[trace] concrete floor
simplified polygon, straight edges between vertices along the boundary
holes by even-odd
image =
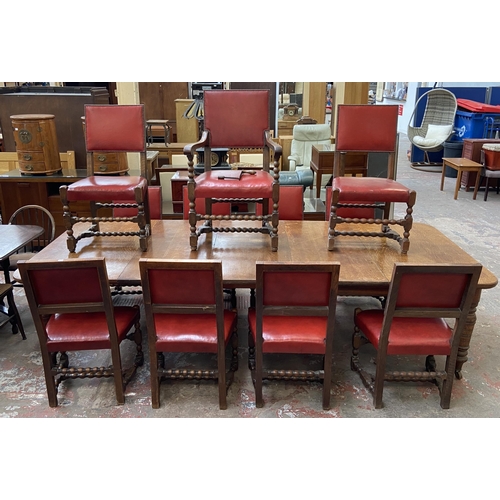
[[[12,335],[8,325],[0,329],[0,417],[148,417],[153,418],[176,417],[209,417],[226,418],[247,417],[292,418],[296,417],[343,418],[432,417],[446,418],[469,417],[500,417],[500,409],[499,312],[500,287],[484,291],[477,313],[477,321],[471,343],[468,362],[463,366],[463,379],[454,381],[451,409],[440,409],[438,390],[434,385],[419,383],[387,383],[384,390],[384,409],[374,410],[371,397],[356,374],[350,370],[350,350],[354,307],[377,306],[376,299],[340,298],[339,302],[334,356],[331,410],[323,411],[321,405],[321,383],[265,382],[264,387],[264,408],[256,409],[254,401],[254,393],[247,364],[246,291],[240,291],[239,326],[240,365],[228,394],[228,410],[218,410],[217,386],[214,382],[179,381],[162,383],[161,392],[161,409],[151,409],[148,358],[126,390],[126,403],[122,406],[116,406],[113,379],[75,380],[63,382],[59,389],[59,407],[54,409],[48,406],[38,342],[22,289],[16,289],[16,297],[28,338],[24,342],[19,335]],[[432,224],[499,277],[500,271],[498,252],[500,245],[500,196],[493,191],[485,203],[480,192],[476,201],[472,201],[472,192],[459,191],[458,201],[453,200],[454,179],[446,179],[444,192],[439,191],[440,174],[412,169],[407,158],[408,139],[401,135],[398,165],[398,180],[417,191],[417,201],[414,212],[415,221]],[[106,356],[91,354],[82,356],[94,366],[110,363]],[[191,363],[197,356],[175,357],[175,363]],[[123,350],[125,362],[133,352],[133,345],[129,342]],[[144,349],[147,354],[145,325],[143,320]],[[305,359],[304,363],[310,367],[315,360]],[[367,359],[373,356],[367,345]],[[423,366],[420,359],[415,368]]]

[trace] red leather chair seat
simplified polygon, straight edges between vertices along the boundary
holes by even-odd
[[[156,352],[190,352],[217,353],[217,340],[216,319],[215,315],[209,314],[190,315],[178,314],[159,314],[154,316],[157,337],[156,344]],[[225,343],[226,345],[235,327],[237,316],[235,311],[224,310],[224,334]]]
[[[263,353],[325,354],[325,337],[327,318],[323,317],[265,316],[263,319]],[[250,307],[248,316],[249,328],[255,343],[256,335],[256,310]]]
[[[387,351],[387,355],[432,355],[449,355],[451,351],[450,341],[452,334],[450,327],[443,318],[409,318],[395,317],[392,322]],[[383,310],[367,310],[359,313],[355,316],[355,324],[372,344],[378,348],[380,334],[383,318]]]
[[[86,350],[103,349],[110,349],[109,332],[105,316],[103,312],[97,312],[95,313],[78,313],[56,314],[52,316],[47,323],[46,330],[48,339],[47,344],[49,352]],[[124,307],[116,306],[114,310],[119,343],[125,339],[127,333],[132,329],[137,317],[138,311],[129,307]]]
[[[235,192],[242,198],[260,198],[267,197],[272,198],[272,190],[273,176],[267,172],[263,171],[256,171],[254,175],[247,174],[243,174],[239,180],[227,179],[221,180],[218,177],[224,174],[225,170],[215,170],[200,174],[196,179],[196,184],[195,191],[196,197],[205,198],[234,198]]]
[[[147,187],[147,182],[145,178],[138,176],[91,176],[80,180],[68,186],[67,193],[68,201],[111,201],[117,198],[117,192],[121,200],[131,201],[135,201],[135,196],[134,189],[139,186],[145,191]]]
[[[150,215],[150,219],[161,220],[162,218],[162,207],[161,186],[148,186],[148,191],[147,189]],[[113,217],[135,217],[138,212],[138,208],[113,208]],[[113,202],[118,204],[123,203],[129,203],[131,200],[118,200],[120,201],[113,200]]]
[[[396,181],[384,178],[362,177],[337,177],[332,180],[332,189],[338,188],[340,192],[340,198],[342,202],[402,202],[407,203],[409,199],[410,189]]]
[[[367,219],[375,217],[375,209],[370,207],[371,208],[341,208],[337,209],[337,214],[339,217],[350,218],[367,218]],[[332,190],[330,185],[326,189],[325,216],[325,220],[328,221],[330,217],[331,204],[332,200]],[[349,203],[356,204],[360,204],[365,203],[360,200],[353,200]]]

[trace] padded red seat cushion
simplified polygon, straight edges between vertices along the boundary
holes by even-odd
[[[212,314],[187,315],[183,314],[165,314],[157,313],[154,317],[157,338],[156,343],[156,352],[192,352],[217,353],[217,338],[216,317]],[[226,345],[235,327],[237,316],[235,311],[224,310],[224,334],[225,343]]]
[[[346,202],[403,202],[407,203],[409,199],[410,189],[396,181],[384,178],[360,177],[337,177],[332,180],[332,190],[338,188],[340,191],[340,200]]]
[[[395,317],[392,323],[387,351],[388,355],[405,355],[409,354],[416,355],[449,355],[451,351],[450,341],[452,332],[446,321],[440,318],[409,318]],[[355,323],[374,347],[378,347],[383,318],[383,310],[367,310],[359,313],[355,316]]]
[[[307,354],[317,354],[321,355],[325,353],[325,344],[327,317],[264,316],[263,321],[263,353],[284,353]],[[249,327],[254,340],[256,340],[256,310],[250,307],[248,315]]]
[[[147,181],[143,177],[137,176],[91,176],[80,180],[68,186],[67,193],[68,201],[110,201],[119,199],[124,201],[135,200],[135,196],[134,189],[139,185],[145,192],[147,187]]]
[[[263,171],[256,171],[253,175],[247,174],[243,174],[239,180],[233,179],[219,179],[218,177],[224,174],[225,170],[215,170],[200,174],[196,179],[196,183],[195,194],[197,198],[236,198],[235,193],[240,198],[272,198],[272,190],[273,176],[267,172]]]
[[[76,313],[58,314],[52,315],[47,324],[46,329],[48,339],[47,344],[49,352],[86,350],[103,349],[110,349],[109,332],[104,312],[97,312],[93,313]],[[126,335],[134,325],[139,311],[135,308],[123,306],[116,306],[114,310],[119,343],[124,340]]]

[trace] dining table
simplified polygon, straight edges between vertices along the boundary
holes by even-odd
[[[0,262],[5,278],[5,283],[11,283],[9,270],[10,262],[10,256],[39,236],[43,234],[44,228],[37,225],[0,224]]]
[[[218,259],[222,261],[223,275],[223,286],[228,289],[256,288],[256,262],[340,262],[340,272],[338,294],[344,296],[370,296],[383,298],[387,295],[395,263],[402,262],[413,264],[468,264],[477,262],[473,257],[433,226],[422,223],[414,223],[411,231],[409,252],[401,255],[399,244],[392,239],[366,236],[338,236],[333,250],[327,250],[328,234],[328,221],[279,221],[279,242],[277,252],[272,251],[268,236],[260,233],[230,232],[213,232],[200,237],[197,251],[192,251],[189,242],[190,228],[188,220],[153,220],[147,250],[141,251],[138,238],[129,236],[110,236],[89,238],[80,241],[74,253],[68,251],[64,233],[34,256],[32,260],[53,260],[104,257],[110,283],[113,287],[140,286],[139,259]],[[495,287],[498,283],[497,277],[483,265],[475,296],[461,340],[455,373],[460,379],[463,364],[467,361],[467,354],[476,319],[476,311],[483,291]],[[135,226],[128,222],[101,222],[101,230],[124,232]],[[242,226],[241,221],[217,220],[212,223],[224,228]],[[84,222],[74,225],[75,235],[87,228]],[[261,224],[257,221],[245,221],[242,225]],[[344,224],[346,231],[350,229],[349,224]]]

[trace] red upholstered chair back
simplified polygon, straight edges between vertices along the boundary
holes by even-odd
[[[396,263],[394,267],[391,286],[389,291],[388,300],[394,308],[396,316],[402,315],[418,317],[426,316],[457,317],[457,312],[463,310],[469,311],[469,307],[464,307],[466,301],[471,300],[476,288],[478,278],[481,271],[481,265],[459,266],[438,264],[434,265],[412,265],[400,263]]]
[[[339,105],[337,111],[337,129],[335,141],[335,150],[340,151],[396,152],[397,136],[398,105]]]
[[[270,306],[295,308],[298,316],[301,307],[324,307],[329,306],[335,309],[340,263],[311,263],[305,264],[256,262],[257,282],[257,308]]]
[[[302,186],[292,186],[284,185],[280,186],[279,211],[279,216],[280,220],[303,220],[304,216],[303,207],[304,207],[303,188]],[[262,215],[262,204],[256,204],[256,215]],[[268,213],[272,213],[273,200],[269,199],[269,209]]]
[[[214,203],[212,209],[212,215],[229,215],[231,212],[231,204],[223,202],[224,203]],[[183,186],[183,219],[187,220],[189,212],[189,202],[187,190],[187,186]],[[196,212],[199,214],[205,215],[205,198],[196,198],[195,204],[196,206]]]
[[[86,148],[88,152],[96,151],[119,152],[144,152],[146,148],[146,139],[145,126],[144,105],[85,105],[85,132]]]
[[[163,309],[157,310],[154,306],[169,305],[175,307],[172,312],[179,313],[181,305],[202,306],[202,308],[218,304],[222,310],[223,306],[222,283],[222,261],[215,260],[193,261],[195,260],[141,259],[140,266],[145,302],[152,305],[153,312],[168,312]],[[206,313],[215,313],[215,310],[205,310]]]
[[[28,267],[24,263],[19,264],[24,285],[29,282],[29,288],[33,295],[38,306],[63,306],[69,304],[85,304],[103,303],[103,297],[101,281],[107,282],[106,269],[104,265],[104,258],[101,259],[78,259],[66,261],[41,261],[37,263],[30,263]]]
[[[264,132],[269,129],[269,90],[210,90],[204,92],[204,128],[210,132],[210,144],[212,148],[219,147],[248,147],[261,148],[264,143]]]

